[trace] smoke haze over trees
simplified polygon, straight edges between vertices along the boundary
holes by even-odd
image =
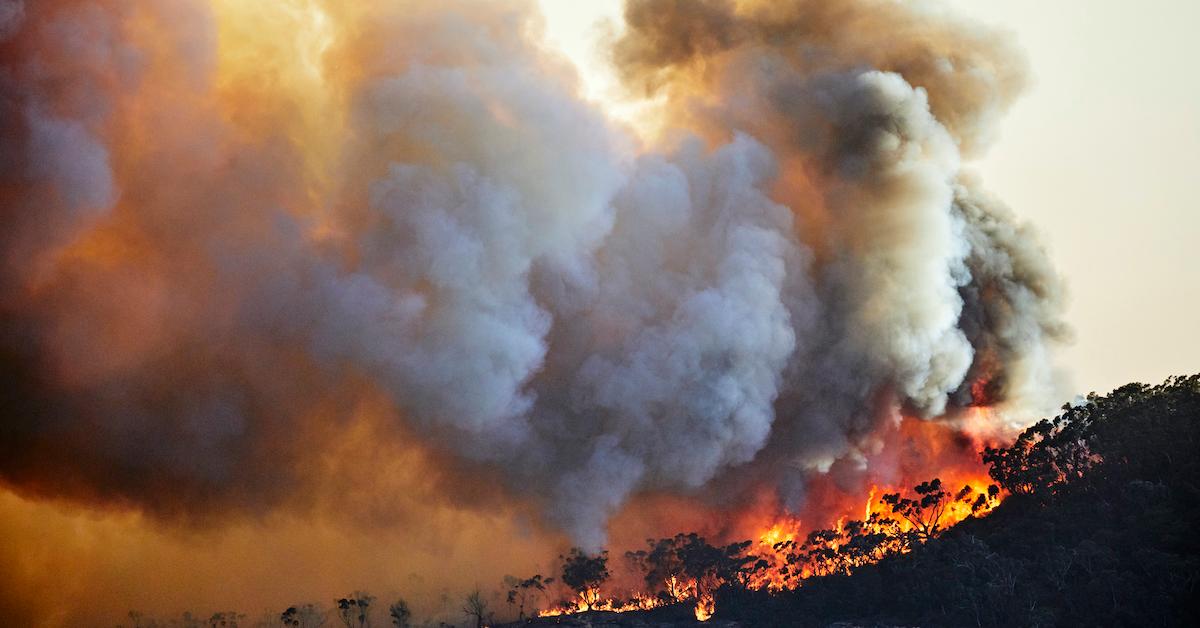
[[[1057,278],[1025,231],[960,173],[963,159],[983,149],[991,124],[1021,86],[1019,55],[993,33],[899,6],[865,2],[764,4],[632,2],[614,57],[631,85],[662,91],[685,113],[680,141],[632,157],[628,138],[576,95],[558,67],[529,41],[536,22],[523,3],[433,3],[391,8],[317,6],[327,27],[355,28],[356,38],[333,37],[321,54],[330,67],[251,69],[280,75],[280,94],[250,79],[217,12],[200,2],[119,4],[109,8],[65,1],[24,5],[3,43],[10,142],[5,143],[4,361],[9,387],[2,473],[10,485],[50,495],[130,503],[171,519],[206,509],[270,508],[306,485],[309,422],[364,394],[385,395],[398,433],[503,471],[510,486],[538,497],[550,518],[587,546],[603,541],[605,521],[636,491],[712,489],[712,481],[776,470],[781,500],[802,499],[802,478],[783,469],[813,470],[867,447],[872,433],[894,411],[934,417],[969,405],[1038,402],[1048,383],[1046,353],[1060,335]],[[150,24],[162,35],[145,39],[137,24]],[[315,90],[292,105],[287,90]]]
[[[632,0],[606,55],[631,93],[656,99],[672,123],[654,138],[636,136],[582,95],[573,68],[542,44],[544,24],[531,1],[241,3],[236,0],[0,0],[0,506],[8,514],[0,548],[0,613],[27,618],[61,570],[81,571],[140,600],[173,605],[197,588],[222,601],[257,588],[282,599],[284,571],[314,600],[370,583],[403,580],[412,605],[458,615],[457,574],[480,564],[497,581],[504,563],[534,574],[569,546],[590,557],[611,541],[697,529],[723,549],[751,524],[739,516],[789,516],[825,506],[817,497],[897,485],[1012,431],[1064,395],[1052,353],[1066,338],[1063,284],[1034,235],[969,172],[1025,83],[1025,60],[1009,37],[928,7],[870,0],[768,2]],[[53,621],[68,624],[106,588],[81,577]],[[922,426],[940,429],[936,446],[902,448]]]
[[[1010,445],[986,451],[991,476],[1011,495],[986,515],[937,531],[938,514],[947,503],[964,498],[940,490],[936,479],[892,499],[893,511],[811,533],[801,542],[781,542],[772,549],[788,559],[781,564],[762,559],[772,552],[748,541],[717,548],[694,533],[648,541],[647,548],[626,553],[632,567],[645,578],[643,591],[661,600],[662,607],[651,611],[631,610],[628,616],[592,612],[592,620],[632,626],[648,619],[666,625],[691,625],[690,609],[700,595],[715,594],[715,618],[747,626],[825,626],[838,621],[870,625],[987,626],[1048,625],[1192,625],[1197,616],[1194,599],[1200,580],[1200,545],[1194,533],[1200,514],[1195,496],[1200,469],[1193,453],[1200,444],[1200,375],[1173,378],[1159,385],[1132,384],[1064,406],[1060,414],[1028,428]],[[595,605],[602,587],[610,587],[607,556],[574,551],[559,558],[566,592]],[[755,587],[763,576],[799,569],[810,572],[796,589]],[[487,602],[477,589],[466,597],[464,611],[475,622],[487,612]],[[345,608],[366,608],[347,603],[373,599],[361,593],[337,601],[332,613],[346,618]],[[514,587],[537,588],[551,580],[538,577],[511,580]],[[312,605],[285,611],[284,621],[313,613]],[[563,618],[551,617],[515,625],[553,625]],[[911,516],[927,524],[903,529],[898,522]]]

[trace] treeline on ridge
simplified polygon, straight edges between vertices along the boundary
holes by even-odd
[[[1011,446],[982,452],[993,480],[1011,495],[986,517],[966,520],[919,547],[844,574],[806,580],[801,588],[776,595],[727,587],[717,599],[718,616],[755,625],[826,625],[839,620],[871,625],[974,626],[1021,626],[1195,625],[1200,618],[1196,609],[1200,568],[1200,375],[1171,378],[1161,385],[1129,384],[1103,396],[1094,394],[1025,430]]]
[[[1195,625],[1200,618],[1194,604],[1200,579],[1200,459],[1200,375],[1171,378],[1159,385],[1131,384],[1063,406],[1061,413],[1027,428],[1010,446],[981,451],[995,485],[984,492],[947,487],[935,478],[906,493],[884,495],[888,510],[764,548],[749,541],[716,546],[693,532],[647,541],[646,548],[625,552],[621,558],[642,576],[644,591],[624,600],[603,595],[610,576],[609,553],[589,554],[577,548],[560,557],[558,574],[506,578],[503,591],[489,597],[476,590],[463,599],[462,612],[469,626],[483,626],[504,618],[516,625],[547,625],[560,619],[535,617],[547,606],[565,611],[630,610],[630,622],[643,612],[655,614],[658,622],[691,623],[692,608],[702,597],[713,602],[716,618],[750,626],[826,626],[830,624],[952,626]],[[244,615],[221,613],[188,625],[232,628],[239,625],[319,626],[328,618],[351,628],[370,625],[372,597],[357,592],[324,611],[311,604],[289,608],[270,622],[248,623]],[[991,509],[986,517],[970,517],[951,528],[942,527],[943,512],[954,503],[976,512]],[[388,608],[385,622],[398,626],[416,625],[402,600]],[[131,615],[135,626],[183,625],[150,622]],[[1009,496],[996,506],[1001,490]]]

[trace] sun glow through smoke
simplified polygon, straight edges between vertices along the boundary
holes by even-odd
[[[577,70],[584,97],[600,108],[611,118],[647,142],[653,142],[665,125],[665,99],[661,96],[640,96],[622,84],[611,62],[608,47],[624,30],[621,0],[597,0],[585,2],[566,2],[554,0],[539,0],[540,9],[545,17],[546,31],[545,43],[556,52],[565,56]]]

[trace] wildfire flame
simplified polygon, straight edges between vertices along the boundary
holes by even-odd
[[[694,613],[697,620],[702,622],[706,621],[712,616],[715,611],[715,602],[714,597],[710,594],[703,594],[698,598],[695,608]]]
[[[976,453],[985,446],[999,443],[1000,437],[979,427],[994,424],[984,407],[970,408],[960,420],[945,425],[915,420],[902,420],[886,449],[916,452],[918,461],[901,470],[900,477],[890,482],[874,482],[866,490],[866,498],[838,491],[831,482],[818,483],[813,506],[805,512],[818,515],[805,518],[776,509],[748,515],[746,530],[757,530],[748,536],[757,541],[748,552],[766,562],[767,568],[754,571],[744,584],[749,589],[779,591],[795,589],[811,577],[856,569],[891,553],[905,553],[911,549],[901,537],[921,533],[916,523],[924,525],[926,536],[953,526],[971,516],[982,516],[994,509],[1006,495],[995,489]],[[626,601],[601,597],[599,590],[584,591],[574,602],[540,612],[540,616],[554,616],[591,610],[615,612],[647,610],[681,602],[693,602],[696,619],[704,622],[715,613],[715,592],[722,582],[700,582],[672,575],[662,583],[663,596],[637,591]],[[832,565],[807,558],[803,548],[838,551],[852,534],[884,536],[881,553],[856,558],[852,564]],[[942,498],[917,523],[903,515],[887,497],[909,495],[915,484],[937,475]]]
[[[961,168],[1018,84],[1000,41],[897,4],[847,2],[844,10],[809,12],[807,3],[719,2],[700,21],[671,3],[629,2],[624,31],[604,58],[629,92],[645,92],[672,131],[661,138],[633,136],[585,95],[573,70],[548,46],[534,3],[183,0],[139,3],[0,1],[0,20],[1,132],[0,368],[7,369],[0,495],[30,503],[145,515],[126,526],[169,548],[192,546],[160,532],[178,524],[274,539],[284,523],[248,533],[240,517],[281,512],[297,553],[322,566],[303,523],[357,548],[383,541],[439,564],[421,594],[451,586],[462,570],[490,577],[508,561],[532,567],[565,535],[588,548],[618,536],[695,529],[717,541],[743,543],[770,567],[736,575],[741,586],[782,591],[830,568],[791,559],[818,530],[822,549],[841,548],[858,531],[910,530],[915,525],[882,499],[937,476],[952,495],[936,517],[943,528],[998,502],[973,455],[1003,427],[991,406],[1021,410],[1050,390],[1042,363],[1060,335],[1058,279],[1029,234]],[[643,591],[588,589],[542,614],[642,610],[675,603],[710,618],[719,585],[703,577],[652,581]],[[143,573],[119,586],[167,588],[142,569],[118,569],[126,555],[88,555],[88,574]],[[31,532],[9,546],[68,557],[70,545]],[[239,596],[275,589],[256,570],[239,570]],[[439,534],[392,534],[387,522],[418,522]],[[684,506],[649,512],[650,499],[672,499]],[[377,583],[391,573],[388,563],[370,569]],[[278,545],[246,542],[275,558]],[[164,570],[141,549],[128,555]],[[984,502],[957,499],[962,486]]]
[[[654,609],[665,605],[662,600],[639,592],[634,594],[629,600],[621,601],[611,598],[600,599],[600,590],[593,588],[579,594],[574,602],[565,606],[555,607],[539,611],[538,615],[542,617],[560,616],[588,611],[623,612]]]

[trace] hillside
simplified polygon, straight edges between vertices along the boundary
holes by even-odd
[[[810,579],[798,590],[773,596],[757,592],[726,590],[718,600],[718,616],[759,625],[822,625],[847,620],[863,624],[944,626],[1079,625],[1194,625],[1197,615],[1194,601],[1200,576],[1200,468],[1200,376],[1172,379],[1159,386],[1127,385],[1106,396],[1096,396],[1026,430],[1012,447],[984,453],[994,479],[1013,494],[985,518],[967,520],[916,550],[857,570],[851,575]]]
[[[1200,462],[1200,375],[1171,379],[1157,387],[1131,383],[1105,396],[1092,396],[1029,428],[1009,447],[983,452],[993,478],[1010,496],[985,517],[970,518],[908,551],[853,570],[851,574],[809,578],[797,590],[774,593],[726,585],[717,592],[716,613],[709,624],[758,626],[899,625],[942,626],[1195,625],[1199,617],[1194,601],[1200,576]],[[696,625],[682,608],[637,613],[603,614],[533,620],[533,625],[621,626]]]

